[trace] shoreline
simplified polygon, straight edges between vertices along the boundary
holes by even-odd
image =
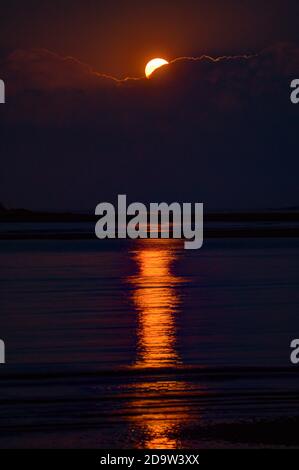
[[[266,228],[238,229],[240,228],[232,229],[223,229],[219,230],[215,229],[208,229],[204,231],[204,238],[207,239],[230,238],[291,238],[299,238],[299,227],[293,228]],[[27,232],[22,231],[18,232],[0,232],[0,241],[35,240],[71,240],[93,240],[99,242],[101,241],[96,236],[94,232],[86,233],[80,233],[58,232],[54,233],[29,231]],[[131,241],[131,239],[121,239],[117,238],[112,239],[108,239],[112,241],[123,243],[127,241]],[[184,241],[184,238],[175,240],[179,240]],[[171,236],[169,239],[173,239]],[[162,238],[157,238],[162,240]]]

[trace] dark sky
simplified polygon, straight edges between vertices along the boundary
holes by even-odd
[[[0,77],[6,84],[6,103],[0,107],[1,140],[0,202],[9,207],[23,207],[35,209],[82,210],[93,212],[98,202],[115,199],[118,194],[127,194],[129,199],[147,202],[163,201],[202,202],[209,208],[222,208],[230,210],[299,206],[298,107],[290,102],[290,82],[299,75],[299,1],[262,0],[156,1],[149,2],[125,1],[10,1],[1,2],[0,23]],[[160,69],[148,80],[144,77],[144,66],[154,55],[170,59],[181,58]],[[119,77],[138,76],[135,80],[116,80],[103,74]],[[231,56],[216,60],[200,56],[204,54]],[[230,57],[254,52],[252,56]],[[100,75],[85,65],[90,64]]]
[[[121,1],[81,0],[28,0],[24,1],[3,0],[0,7],[0,45],[3,53],[14,49],[45,48],[62,55],[70,55],[90,64],[100,72],[111,74],[117,77],[140,76],[143,72],[146,61],[154,56],[161,56],[170,59],[182,56],[199,56],[203,54],[216,55],[255,52],[276,42],[287,41],[298,43],[299,39],[298,19],[299,15],[299,0],[196,0],[153,0],[149,1],[125,0]]]

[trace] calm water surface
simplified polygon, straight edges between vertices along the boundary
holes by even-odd
[[[0,306],[1,310],[0,337],[5,340],[7,365],[1,368],[0,426],[2,447],[128,447],[159,448],[229,446],[285,445],[284,438],[272,434],[274,423],[281,429],[298,414],[298,376],[296,368],[290,368],[290,340],[299,336],[299,264],[299,241],[292,239],[228,239],[224,240],[207,240],[201,251],[185,251],[180,241],[164,240],[149,240],[125,242],[73,241],[0,241]],[[265,432],[257,433],[257,423]]]

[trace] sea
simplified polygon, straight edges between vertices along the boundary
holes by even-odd
[[[4,237],[0,242],[0,337],[5,343],[5,364],[0,365],[0,448],[23,448],[170,449],[298,447],[299,397],[299,367],[291,363],[291,341],[299,336],[299,240],[295,237],[221,237],[205,239],[201,250],[185,250],[183,241],[170,239],[116,240],[101,240],[76,237],[46,238],[43,233],[85,234],[91,228],[86,224],[2,224],[2,233],[23,233],[24,237]]]

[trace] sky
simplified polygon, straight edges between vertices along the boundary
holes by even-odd
[[[203,54],[215,55],[247,53],[255,52],[275,43],[288,41],[298,43],[299,39],[298,21],[299,13],[299,5],[297,0],[273,0],[269,1],[253,0],[159,0],[143,1],[125,0],[121,1],[81,0],[25,0],[3,0],[0,9],[0,47],[3,54],[16,49],[44,48],[64,56],[69,55],[89,64],[99,72],[113,75],[119,78],[143,75],[145,63],[154,56],[161,56],[171,60],[183,56],[199,56]]]
[[[118,194],[127,194],[129,200],[143,202],[203,202],[208,209],[243,210],[298,206],[298,187],[297,128],[299,107],[290,103],[290,82],[299,74],[298,3],[291,1],[234,1],[161,2],[29,1],[25,4],[14,0],[1,3],[0,28],[0,78],[6,82],[6,103],[0,107],[1,140],[0,200],[5,206],[44,210],[83,210],[93,213],[97,203],[116,200]],[[147,61],[157,55],[170,59],[170,64],[156,71],[149,80],[144,77],[144,67]]]

